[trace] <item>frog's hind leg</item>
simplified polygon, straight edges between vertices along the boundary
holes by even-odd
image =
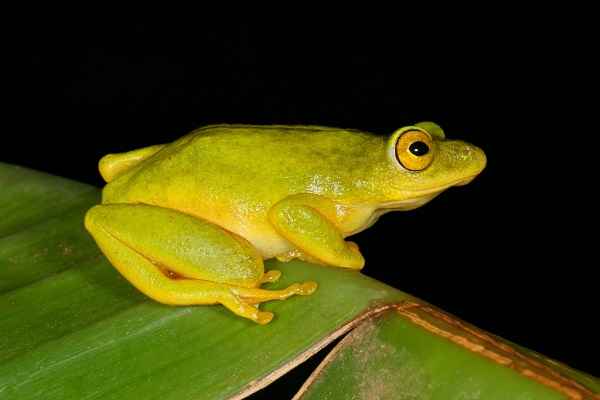
[[[107,204],[93,207],[86,215],[85,224],[103,252],[119,272],[138,289],[158,302],[175,305],[214,304],[220,303],[238,315],[262,324],[269,322],[274,315],[259,310],[256,304],[264,301],[287,298],[295,294],[303,295],[313,293],[316,283],[294,284],[283,290],[265,290],[257,288],[261,283],[276,281],[281,274],[278,270],[265,273],[261,256],[246,240],[211,223],[170,209],[141,204]]]

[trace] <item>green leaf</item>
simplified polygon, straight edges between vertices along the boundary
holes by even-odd
[[[83,215],[87,209],[101,199],[97,188],[0,162],[0,346],[0,399],[184,399],[241,398],[267,385],[335,339],[379,315],[393,313],[404,305],[424,303],[384,284],[352,271],[316,266],[299,262],[280,263],[269,261],[267,267],[283,271],[282,281],[270,287],[283,287],[295,281],[316,280],[320,288],[314,295],[265,304],[264,308],[275,312],[276,317],[269,325],[261,326],[236,316],[219,306],[172,307],[159,304],[145,297],[124,280],[107,261],[83,227]],[[447,387],[458,390],[466,384],[447,378],[457,362],[476,363],[478,355],[439,335],[433,336],[405,318],[373,330],[376,340],[388,340],[399,349],[418,348],[420,352],[413,359],[432,382],[446,382]],[[583,391],[598,390],[597,379],[549,363],[550,369],[569,382],[578,382],[576,389]],[[526,379],[552,393],[560,392],[520,374],[505,374],[502,380]],[[499,375],[480,373],[471,379],[493,382]],[[403,379],[404,367],[390,370],[395,379]],[[514,350],[536,358],[525,349]],[[429,350],[427,339],[437,345]]]
[[[359,326],[343,339],[338,344],[306,382],[295,398],[304,400],[317,399],[377,398],[412,399],[484,399],[488,400],[589,398],[593,397],[593,392],[568,377],[578,373],[561,364],[553,364],[523,349],[519,350],[498,338],[481,331],[430,306],[416,303],[405,302]],[[598,388],[597,381],[589,380],[590,387]]]

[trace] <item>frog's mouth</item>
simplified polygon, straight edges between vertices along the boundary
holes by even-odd
[[[440,194],[444,189],[442,189],[436,192],[424,195],[413,197],[406,199],[398,201],[394,201],[383,203],[378,206],[377,211],[380,215],[392,211],[407,211],[415,209],[427,203]]]
[[[477,175],[473,175],[444,185],[432,188],[408,192],[406,198],[402,200],[386,202],[379,205],[377,211],[380,215],[391,211],[407,211],[415,209],[422,206],[430,201],[447,189],[454,186],[463,186],[471,182]]]

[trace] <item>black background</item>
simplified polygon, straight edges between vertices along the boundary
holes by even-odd
[[[437,121],[451,138],[459,138],[483,147],[488,157],[488,168],[468,186],[452,189],[420,209],[411,212],[386,214],[374,227],[353,237],[367,259],[364,273],[432,303],[484,329],[597,376],[597,335],[591,325],[597,320],[597,282],[594,275],[593,236],[585,230],[592,225],[592,213],[586,204],[595,183],[588,165],[592,125],[582,122],[585,113],[578,103],[586,89],[582,76],[589,55],[577,47],[578,40],[565,37],[552,22],[544,28],[513,16],[495,22],[484,17],[442,26],[426,17],[353,20],[274,19],[269,22],[236,22],[224,19],[212,24],[207,17],[182,21],[105,20],[94,23],[67,18],[39,21],[13,31],[12,41],[16,45],[8,63],[15,71],[6,76],[12,89],[0,159],[100,186],[97,162],[102,155],[170,141],[202,125],[214,123],[313,124],[362,129],[386,136],[402,126],[423,120]],[[295,392],[296,382],[277,389]]]

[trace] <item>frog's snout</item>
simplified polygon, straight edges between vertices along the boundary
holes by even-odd
[[[471,148],[471,150],[474,154],[475,163],[477,172],[476,172],[475,176],[482,172],[485,168],[487,164],[487,158],[483,150],[477,146],[469,145]]]
[[[459,163],[463,165],[462,167],[464,178],[455,183],[454,186],[463,186],[468,184],[474,180],[485,168],[487,163],[487,158],[483,150],[476,146],[462,142],[460,148],[456,152],[454,156]]]

